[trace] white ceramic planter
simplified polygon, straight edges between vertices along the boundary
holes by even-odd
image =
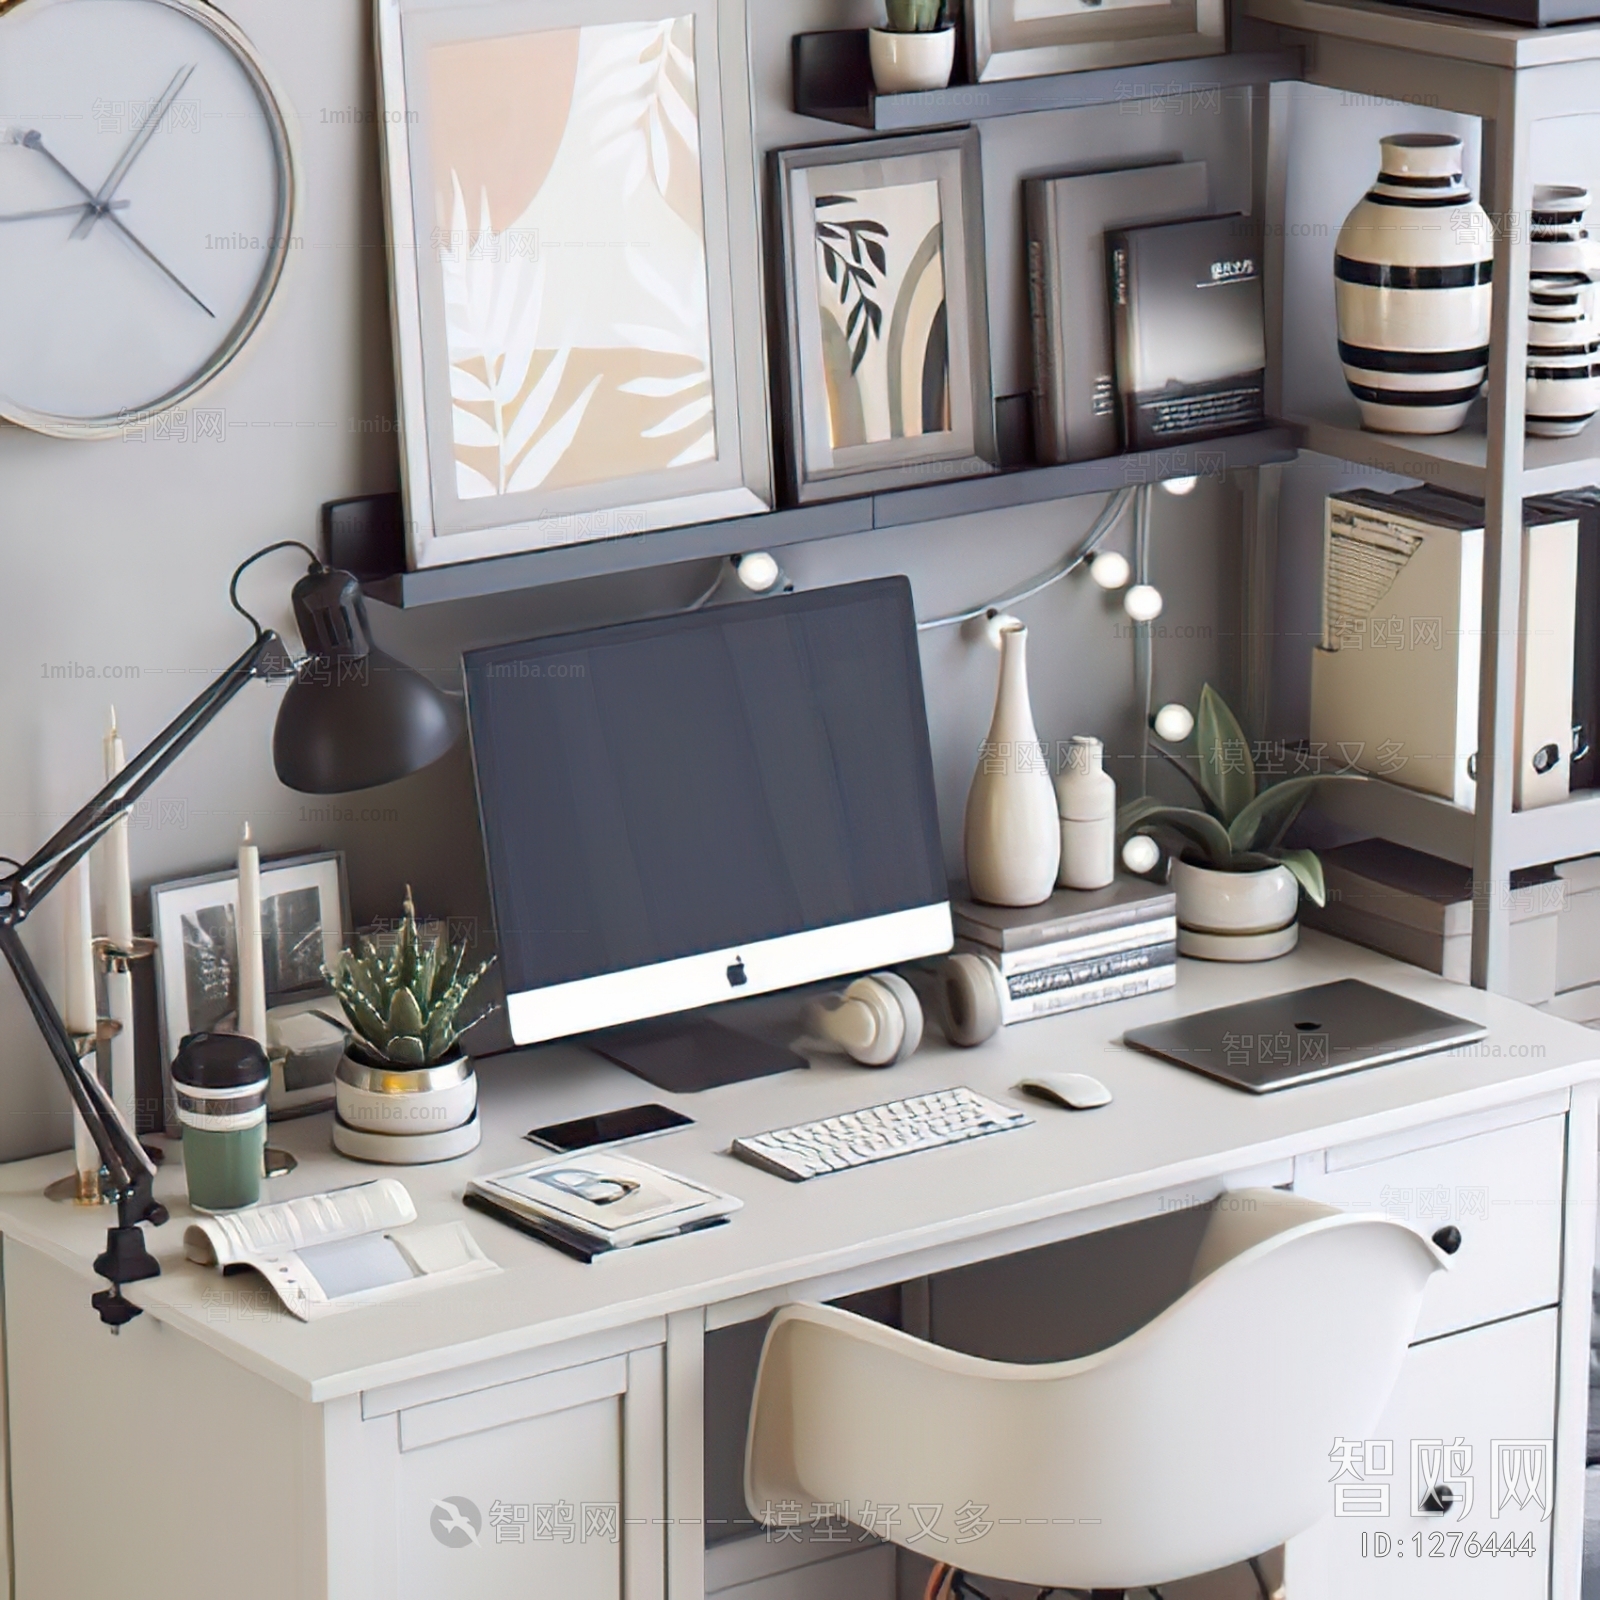
[[[464,1055],[431,1067],[412,1069],[371,1067],[347,1055],[341,1059],[334,1082],[338,1118],[346,1127],[366,1133],[404,1137],[448,1132],[471,1122],[477,1106],[477,1082],[469,1060]]]
[[[1288,953],[1297,944],[1299,885],[1293,874],[1284,866],[1249,872],[1223,872],[1174,860],[1170,877],[1177,895],[1178,953],[1210,960],[1259,961]]]
[[[869,29],[869,53],[875,87],[879,93],[888,94],[927,91],[947,87],[953,71],[955,32],[953,26],[947,24],[938,30],[906,33],[876,28]]]
[[[994,714],[968,794],[964,822],[964,850],[969,889],[975,899],[994,905],[1029,906],[1041,903],[1052,894],[1060,861],[1061,835],[1055,790],[1031,714],[1026,672],[1026,629],[1017,624],[1001,632],[1001,666]]]
[[[1335,248],[1335,288],[1340,358],[1365,428],[1411,434],[1440,434],[1460,428],[1487,374],[1491,303],[1492,232],[1487,218],[1462,181],[1462,141],[1442,134],[1399,134],[1382,139],[1379,177],[1342,226]]]

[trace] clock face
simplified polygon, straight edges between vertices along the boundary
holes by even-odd
[[[69,437],[116,432],[131,420],[180,404],[231,359],[260,319],[292,244],[293,171],[285,122],[258,63],[234,27],[206,6],[179,0],[21,0],[0,12],[0,417]]]

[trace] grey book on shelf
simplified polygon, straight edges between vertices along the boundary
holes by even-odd
[[[1118,170],[1026,178],[1023,187],[1034,361],[1033,409],[1036,454],[1040,462],[1055,464],[1113,456],[1120,448],[1111,321],[1107,284],[1105,237],[1108,229],[1203,215],[1209,211],[1208,178],[1205,162],[1170,162]]]
[[[1172,888],[1120,873],[1106,889],[1089,891],[1057,889],[1048,900],[1034,907],[999,907],[967,899],[963,885],[952,886],[952,918],[956,937],[1004,954],[1077,940],[1138,924],[1176,917],[1176,897]]]
[[[1151,450],[1259,427],[1264,419],[1265,333],[1260,233],[1254,218],[1230,215],[1112,230],[1107,234],[1116,370],[1125,450]]]

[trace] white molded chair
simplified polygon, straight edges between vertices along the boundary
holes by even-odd
[[[1081,1359],[1038,1365],[1008,1365],[953,1352],[832,1307],[799,1304],[779,1310],[764,1345],[747,1438],[744,1491],[752,1516],[765,1523],[863,1516],[865,1507],[894,1508],[901,1522],[887,1535],[920,1553],[988,1577],[1050,1588],[1120,1594],[1246,1561],[1312,1526],[1332,1510],[1330,1454],[1337,1438],[1364,1439],[1382,1414],[1416,1325],[1424,1289],[1446,1258],[1409,1228],[1385,1217],[1346,1214],[1274,1189],[1230,1193],[1214,1206],[1185,1295],[1121,1342]]]

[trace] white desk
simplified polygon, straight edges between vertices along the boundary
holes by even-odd
[[[67,1600],[118,1574],[137,1592],[187,1597],[407,1600],[570,1594],[586,1600],[699,1600],[706,1590],[702,1498],[702,1355],[706,1332],[758,1317],[789,1299],[829,1298],[944,1271],[1161,1213],[1246,1184],[1284,1184],[1346,1204],[1409,1208],[1426,1232],[1455,1219],[1466,1242],[1432,1299],[1397,1398],[1390,1520],[1331,1520],[1288,1551],[1292,1600],[1339,1594],[1578,1599],[1600,1040],[1585,1030],[1314,934],[1294,957],[1254,968],[1183,963],[1177,990],[1014,1028],[985,1049],[959,1053],[934,1040],[902,1067],[878,1073],[839,1063],[675,1099],[697,1124],[640,1148],[648,1159],[738,1193],[746,1204],[729,1227],[581,1265],[458,1204],[466,1178],[531,1156],[521,1133],[541,1123],[659,1097],[631,1075],[570,1047],[552,1047],[483,1065],[484,1145],[464,1161],[402,1172],[424,1222],[462,1216],[503,1272],[453,1289],[301,1324],[274,1308],[248,1275],[223,1279],[182,1260],[181,1171],[162,1174],[173,1222],[150,1235],[165,1275],[129,1291],[147,1312],[114,1339],[87,1306],[106,1216],[44,1201],[39,1191],[66,1168],[59,1155],[0,1168],[16,1600]],[[1258,1098],[1128,1051],[1115,1041],[1133,1024],[1344,975],[1362,976],[1489,1024],[1485,1045]],[[796,1185],[751,1169],[724,1153],[734,1136],[961,1082],[1005,1100],[1027,1071],[1071,1066],[1100,1076],[1117,1098],[1090,1115],[1037,1107],[1033,1128]],[[1474,1441],[1476,1505],[1459,1526],[1409,1515],[1410,1438]],[[1490,1520],[1490,1440],[1549,1437],[1554,1433],[1553,1519],[1513,1507]],[[1359,1554],[1359,1534],[1432,1532],[1532,1533],[1538,1555],[1481,1557],[1376,1558]],[[275,1126],[273,1140],[300,1155],[300,1170],[270,1186],[277,1197],[349,1184],[375,1172],[332,1155],[321,1117]],[[429,1520],[435,1502],[457,1495],[478,1504],[485,1523],[475,1547],[441,1544]],[[491,1504],[529,1508],[523,1543],[491,1524]],[[878,1594],[863,1564],[849,1593]],[[619,1507],[619,1540],[609,1542],[605,1507]]]

